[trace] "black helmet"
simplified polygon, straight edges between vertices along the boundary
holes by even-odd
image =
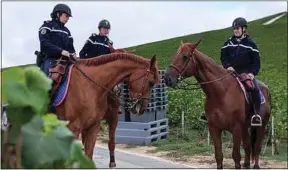
[[[110,22],[109,21],[104,19],[105,20],[101,20],[98,25],[98,29],[100,29],[102,27],[110,29],[111,27],[110,26]]]
[[[62,12],[66,13],[71,17],[72,17],[72,13],[70,7],[68,5],[64,4],[57,4],[53,9],[52,13],[51,14],[51,18],[52,18],[56,17],[56,13],[58,12]]]
[[[247,28],[248,26],[248,24],[245,18],[239,17],[235,19],[232,24],[232,28],[243,27]]]

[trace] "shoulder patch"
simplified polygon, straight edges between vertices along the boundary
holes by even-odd
[[[44,29],[42,29],[40,33],[43,35],[47,33],[47,31],[44,27]]]
[[[96,36],[96,33],[92,33],[91,37],[92,36]]]
[[[48,20],[43,22],[45,23],[43,24],[50,23],[50,21]]]

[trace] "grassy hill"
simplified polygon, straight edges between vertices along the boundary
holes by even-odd
[[[261,68],[259,76],[256,77],[263,81],[271,89],[273,102],[273,115],[276,117],[277,135],[287,137],[287,75],[287,14],[270,25],[261,25],[265,22],[281,14],[281,13],[250,22],[249,23],[248,33],[256,42],[260,51],[261,59]],[[155,54],[157,54],[157,59],[161,69],[167,69],[168,65],[170,64],[171,58],[178,48],[182,39],[185,42],[196,42],[199,38],[203,38],[199,46],[199,50],[214,59],[220,65],[220,50],[225,40],[232,35],[231,27],[223,29],[211,31],[180,37],[170,39],[151,43],[132,47],[128,49],[136,49],[136,53],[142,56],[151,57]],[[203,113],[203,93],[198,91],[189,92],[183,91],[169,91],[169,103],[168,107],[169,111],[169,117],[172,123],[176,125],[180,122],[181,111],[183,110],[187,112],[186,117],[185,115],[186,120],[191,120],[191,123],[186,123],[195,127],[192,128],[200,128],[201,126],[197,118]]]

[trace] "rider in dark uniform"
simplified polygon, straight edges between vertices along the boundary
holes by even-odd
[[[256,44],[252,39],[247,33],[248,24],[246,19],[239,17],[234,20],[232,24],[233,32],[234,30],[234,35],[227,40],[225,42],[221,50],[221,60],[223,67],[229,70],[235,71],[239,74],[243,73],[247,73],[249,77],[253,80],[254,88],[252,94],[254,104],[256,113],[259,114],[260,109],[261,99],[259,95],[259,87],[254,76],[258,75],[260,68],[260,61],[259,50]]]
[[[108,38],[107,34],[108,36],[111,27],[109,21],[107,20],[101,20],[98,25],[99,34],[94,33],[89,37],[84,46],[79,53],[80,59],[85,59],[95,57],[102,55],[111,53],[110,45],[112,48],[113,42]]]
[[[54,8],[50,16],[51,16],[52,20],[48,21],[44,21],[44,24],[40,27],[39,32],[40,48],[42,56],[42,61],[40,65],[39,66],[42,71],[48,76],[49,72],[49,68],[50,68],[55,64],[57,59],[58,59],[62,56],[70,57],[71,56],[76,57],[73,42],[73,38],[68,28],[64,26],[72,15],[71,10],[67,5],[63,4],[57,4]]]

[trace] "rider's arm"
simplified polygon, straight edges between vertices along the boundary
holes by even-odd
[[[229,61],[228,46],[228,41],[226,41],[222,47],[221,50],[221,55],[220,59],[223,67],[226,69],[229,67],[231,67],[231,65]]]
[[[68,34],[69,33],[68,37],[69,35],[68,49],[69,53],[75,53],[74,42],[74,40],[70,32],[69,30]]]
[[[92,38],[92,37],[91,35],[87,41],[86,39],[86,42],[82,49],[81,50],[79,54],[80,58],[85,58],[85,57],[87,54],[89,50],[92,46],[92,41],[93,43]]]
[[[50,42],[50,38],[51,34],[52,26],[47,23],[44,23],[40,28],[38,33],[39,35],[40,44],[43,50],[47,55],[58,56],[56,55],[61,55],[62,49],[59,47],[55,45]]]
[[[251,64],[250,69],[251,71],[249,72],[253,73],[254,77],[255,76],[259,73],[260,69],[260,61],[259,50],[256,44],[254,43],[255,42],[251,43],[251,52],[250,50],[249,54],[251,58]]]

